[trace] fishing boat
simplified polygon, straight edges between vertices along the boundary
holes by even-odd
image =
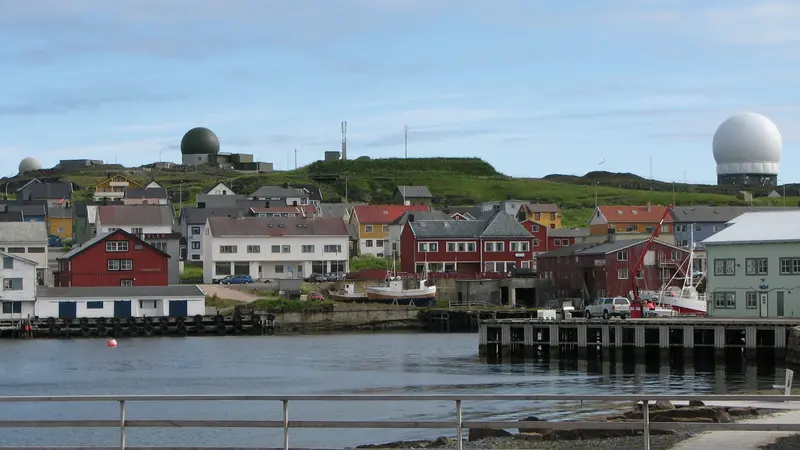
[[[425,267],[422,278],[420,279],[418,288],[405,289],[403,279],[398,276],[393,262],[392,270],[388,271],[386,278],[381,285],[366,287],[366,296],[370,302],[404,305],[425,306],[432,306],[435,302],[436,293],[437,291],[436,286],[427,286],[428,276],[427,263]]]
[[[337,289],[330,289],[329,293],[329,297],[334,300],[357,302],[364,302],[368,300],[366,292],[356,292],[355,287],[355,283],[351,282],[348,282],[343,284],[341,288]]]
[[[674,311],[679,315],[707,315],[707,300],[705,295],[698,293],[696,288],[705,276],[705,272],[702,272],[695,283],[695,273],[693,264],[695,251],[695,244],[692,237],[690,248],[690,254],[686,261],[669,281],[663,285],[660,291],[656,293],[650,292],[646,298],[651,299],[660,307],[670,309]],[[673,283],[682,272],[684,274],[682,286],[674,286]]]

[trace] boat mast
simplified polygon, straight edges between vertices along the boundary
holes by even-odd
[[[694,287],[693,280],[694,275],[693,264],[695,244],[693,236],[694,236],[694,229],[695,225],[692,223],[690,233],[690,244],[689,246],[690,250],[688,264],[688,272],[686,276],[688,280],[688,287]],[[686,282],[684,284],[686,287]]]

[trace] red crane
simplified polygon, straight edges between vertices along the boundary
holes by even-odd
[[[658,224],[650,237],[644,247],[632,270],[631,279],[633,298],[630,308],[631,308],[631,318],[640,318],[643,316],[642,303],[639,293],[637,282],[638,275],[644,263],[645,258],[654,240],[659,236],[662,226],[673,206],[671,203],[665,210]]]

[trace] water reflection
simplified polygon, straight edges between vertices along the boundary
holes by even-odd
[[[356,334],[326,336],[124,339],[118,349],[107,349],[104,342],[95,340],[0,342],[0,395],[129,394],[451,394],[528,393],[532,394],[629,393],[713,393],[756,392],[782,382],[783,370],[763,365],[750,366],[732,362],[720,366],[701,358],[694,364],[684,364],[684,358],[674,358],[668,367],[657,358],[615,361],[523,361],[506,364],[489,364],[477,356],[477,334]],[[289,407],[293,418],[354,420],[451,419],[455,413],[453,403],[370,402],[339,404],[309,403]],[[128,418],[225,419],[280,419],[280,404],[222,402],[210,403],[150,403],[129,405]],[[280,431],[274,430],[166,430],[131,430],[129,445],[280,446]],[[527,414],[556,419],[612,409],[617,405],[573,402],[465,402],[465,418],[518,418]],[[293,430],[291,443],[299,447],[333,447],[425,437],[438,433],[422,430]],[[113,430],[0,430],[0,440],[7,446],[114,445],[117,436]],[[117,414],[116,405],[85,404],[23,404],[0,410],[2,419],[111,418]]]

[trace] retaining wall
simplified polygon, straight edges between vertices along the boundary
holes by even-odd
[[[786,362],[790,365],[797,367],[800,367],[800,327],[794,327],[788,330],[788,336],[786,352]]]

